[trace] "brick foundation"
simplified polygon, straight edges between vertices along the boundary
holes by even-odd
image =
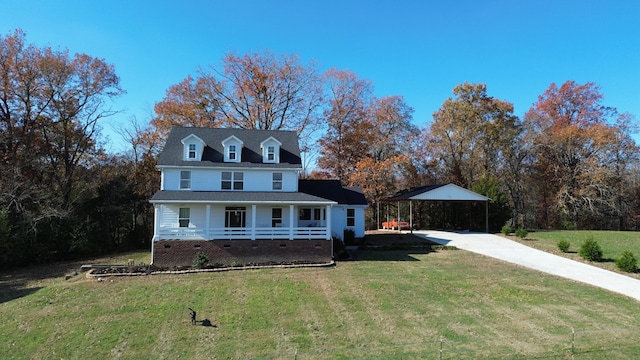
[[[332,259],[332,242],[327,240],[213,240],[209,241],[199,240],[163,240],[154,242],[153,257],[153,266],[169,268],[187,266],[192,266],[194,257],[197,252],[204,252],[209,258],[209,266],[227,266],[257,264],[290,263],[329,263]]]

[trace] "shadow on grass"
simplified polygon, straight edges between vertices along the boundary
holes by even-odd
[[[26,283],[22,282],[12,282],[10,283],[0,282],[0,303],[8,302],[34,293],[43,288],[41,287],[28,287]]]
[[[410,234],[389,231],[384,233],[368,234],[358,243],[357,260],[376,261],[421,261],[412,255],[421,254],[427,254],[435,251],[431,247],[438,245],[421,237]]]
[[[433,252],[433,250],[429,248],[415,249],[375,249],[367,248],[358,251],[358,260],[371,261],[421,261],[412,255],[423,254],[427,254]]]
[[[213,324],[212,324],[210,320],[205,318],[204,320],[200,321],[202,326],[207,327],[217,327],[217,325]]]
[[[0,275],[0,303],[6,302],[32,294],[42,288],[38,282],[50,279],[58,278],[73,273],[77,274],[82,264],[82,261],[71,261],[69,262],[64,262],[31,266],[18,268],[5,271]]]

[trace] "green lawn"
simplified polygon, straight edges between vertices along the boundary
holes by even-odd
[[[636,258],[640,260],[640,232],[599,231],[581,230],[575,231],[542,231],[530,232],[524,240],[520,240],[512,236],[510,238],[532,247],[579,261],[587,262],[578,256],[578,251],[583,241],[591,237],[598,242],[602,249],[604,261],[596,263],[590,262],[590,264],[604,268],[608,270],[620,272],[616,269],[614,260],[620,256],[623,251],[628,250],[632,252]],[[568,240],[571,244],[568,253],[563,253],[558,249],[557,244],[560,239]],[[640,279],[640,274],[636,273],[633,274],[625,273],[623,274]]]
[[[532,271],[461,250],[426,251],[416,247],[412,250],[360,251],[359,261],[343,262],[328,268],[244,270],[198,274],[109,277],[100,282],[81,275],[65,280],[66,267],[39,268],[0,274],[0,359],[178,359],[428,359],[531,358],[626,359],[640,357],[640,305],[637,301],[603,290]],[[148,253],[137,253],[99,262],[148,261]],[[191,326],[187,306],[197,309],[199,320],[208,319],[213,326]]]

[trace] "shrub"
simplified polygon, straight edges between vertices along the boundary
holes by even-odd
[[[344,243],[338,238],[335,236],[332,237],[333,247],[334,259],[340,259],[342,258],[346,255],[346,251]]]
[[[355,231],[352,229],[345,229],[343,233],[344,244],[347,245],[355,245]]]
[[[565,253],[568,252],[568,251],[570,247],[570,243],[569,241],[565,239],[562,239],[558,241],[557,245],[560,250]]]
[[[512,231],[512,228],[508,225],[504,225],[501,230],[501,233],[505,235],[509,235]]]
[[[585,240],[580,247],[579,251],[579,255],[586,260],[591,261],[602,261],[603,252],[598,242],[591,237]]]
[[[636,259],[631,251],[626,250],[622,252],[620,257],[615,260],[616,267],[623,271],[632,273],[637,272],[638,268]]]
[[[515,235],[520,238],[523,239],[528,235],[528,231],[522,227],[520,227],[515,231]]]
[[[193,266],[196,268],[201,269],[205,267],[209,261],[209,258],[205,253],[201,252],[197,252],[194,257],[193,262]]]

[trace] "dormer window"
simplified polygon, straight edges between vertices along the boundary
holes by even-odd
[[[267,155],[267,160],[270,161],[275,161],[275,146],[268,146]]]
[[[229,148],[229,152],[228,156],[230,160],[236,160],[236,145],[230,145]]]
[[[263,163],[280,163],[279,153],[280,155],[280,148],[282,143],[273,137],[269,137],[269,138],[265,140],[260,144],[262,151]]]
[[[238,163],[241,161],[242,153],[243,142],[238,138],[234,136],[230,136],[221,142],[224,148],[224,162],[233,162]]]
[[[186,161],[200,161],[206,144],[203,140],[196,136],[192,134],[181,140],[181,141],[184,146],[184,150],[183,159]]]

